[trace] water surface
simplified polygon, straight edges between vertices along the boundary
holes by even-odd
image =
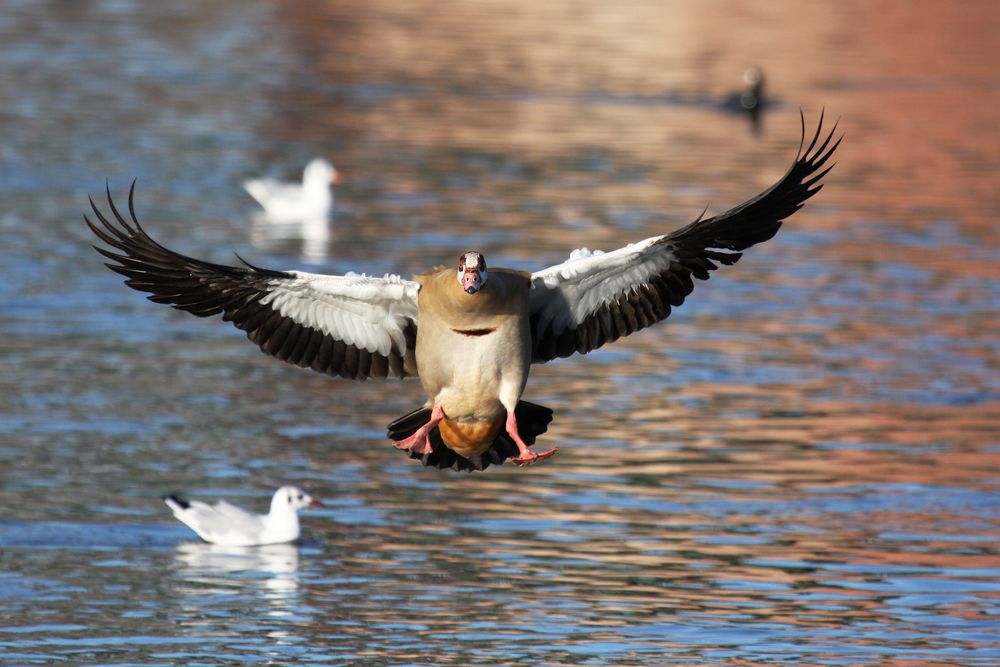
[[[655,665],[994,665],[1000,662],[1000,362],[999,144],[994,140],[1000,85],[993,54],[1000,13],[991,3],[794,3],[644,3],[220,2],[202,6],[108,1],[49,3],[0,1],[0,272],[0,653],[8,664]],[[535,368],[526,396],[558,413],[542,444],[562,448],[544,465],[467,475],[418,467],[383,440],[384,424],[423,401],[417,383],[349,383],[285,366],[261,354],[237,331],[150,304],[103,267],[80,220],[88,195],[101,196],[106,181],[119,198],[136,177],[139,218],[164,244],[213,261],[232,262],[232,251],[270,268],[412,274],[478,246],[494,264],[535,270],[563,260],[574,247],[612,249],[734,205],[780,178],[799,145],[799,108],[812,126],[824,106],[848,135],[826,187],[771,240],[702,285],[665,323],[589,355]],[[206,546],[170,517],[158,496],[175,491],[263,509],[274,487],[297,482],[328,504],[305,519],[306,535],[299,545],[239,550]],[[293,178],[314,154],[329,156],[346,175],[330,230],[264,229],[240,181],[260,174]],[[771,104],[756,126],[723,105],[749,64],[764,68]]]

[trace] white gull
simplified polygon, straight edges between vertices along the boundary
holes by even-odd
[[[276,491],[272,499],[269,513],[265,515],[251,513],[222,500],[212,505],[196,500],[186,501],[175,495],[164,496],[164,500],[176,518],[190,527],[206,542],[228,546],[252,546],[290,542],[296,540],[300,534],[298,510],[309,507],[322,506],[320,502],[294,486],[283,486]]]
[[[339,173],[331,163],[321,158],[315,158],[306,165],[301,183],[290,183],[268,178],[252,179],[245,181],[243,185],[247,192],[260,204],[269,218],[279,222],[288,222],[305,220],[326,219],[332,211],[334,200],[331,186],[339,182]]]

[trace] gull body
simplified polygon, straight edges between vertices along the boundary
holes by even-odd
[[[296,540],[300,536],[299,509],[320,506],[320,502],[295,486],[283,486],[274,493],[268,514],[254,514],[224,501],[210,504],[196,500],[187,501],[175,495],[165,496],[164,501],[177,519],[186,524],[206,542],[227,546],[253,546],[284,543]]]
[[[339,174],[334,166],[328,161],[322,158],[315,158],[305,166],[301,183],[290,183],[268,178],[250,179],[243,183],[244,188],[260,205],[268,217],[275,222],[326,221],[333,209],[334,199],[332,186],[339,182]]]

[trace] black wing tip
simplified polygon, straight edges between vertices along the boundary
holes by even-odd
[[[801,107],[799,108],[801,129],[800,140],[798,151],[796,157],[796,161],[800,158],[802,154],[802,149],[805,143],[806,132],[806,128],[804,111]]]
[[[814,133],[806,147],[806,123],[804,110],[799,108],[801,130],[800,143],[795,159],[783,178],[773,187],[776,187],[795,173],[799,174],[798,181],[808,189],[814,185],[832,170],[836,162],[825,168],[817,175],[810,177],[832,157],[847,134],[843,132],[833,141],[840,123],[841,117],[836,120],[820,144],[820,139],[823,135],[823,128],[825,121],[825,107],[823,107]],[[709,206],[707,204],[700,214],[692,221],[688,223],[688,227],[706,221],[710,221],[714,218],[704,219]],[[820,189],[816,188],[805,195],[804,199],[807,199]],[[684,232],[686,228],[674,232]]]
[[[237,252],[233,251],[233,255],[235,256],[237,260],[247,268],[252,270],[256,272],[263,273],[269,270],[256,266],[248,261],[244,258]]]
[[[278,271],[257,266],[244,259],[240,254],[234,251],[233,253],[237,260],[246,267],[246,270],[259,275],[274,278],[289,278],[290,276],[288,272]]]
[[[128,199],[128,208],[130,216],[135,225],[138,230],[143,231],[135,212],[134,201],[134,197],[137,181],[137,177],[134,177],[129,188]]]
[[[825,116],[825,108],[822,108],[815,132],[808,147],[802,150],[805,140],[805,120],[804,113],[800,108],[800,117],[802,125],[802,137],[800,141],[800,147],[796,157],[796,164],[803,165],[808,165],[815,169],[821,167],[837,149],[847,134],[842,132],[834,142],[842,117],[838,117],[821,142],[819,141],[824,135],[823,129]]]
[[[97,205],[92,196],[88,194],[88,201],[93,213],[104,228],[121,239],[137,235],[146,236],[135,213],[134,196],[137,178],[131,182],[128,197],[128,208],[130,221],[126,220],[115,204],[110,188],[110,181],[106,178],[105,189],[106,199],[111,212],[115,218],[113,223]],[[84,219],[95,234],[102,236],[85,213]],[[107,242],[109,240],[101,238]]]
[[[252,265],[237,254],[237,258],[250,270],[211,264],[175,253],[156,242],[145,230],[139,222],[135,209],[135,194],[138,178],[133,178],[128,191],[128,220],[124,216],[115,203],[110,189],[110,184],[106,180],[105,195],[112,215],[107,217],[89,194],[88,199],[93,213],[100,225],[90,219],[86,212],[83,217],[85,222],[92,232],[105,243],[124,252],[127,256],[147,259],[151,254],[168,255],[181,262],[188,261],[219,270],[251,272],[263,276],[273,278],[289,278],[290,274]],[[99,252],[98,246],[93,246]]]
[[[178,495],[174,494],[168,494],[161,497],[164,502],[172,502],[176,504],[182,508],[180,509],[186,509],[190,508],[190,503]]]

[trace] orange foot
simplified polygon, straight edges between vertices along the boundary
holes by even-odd
[[[554,448],[543,452],[538,453],[526,448],[518,457],[510,459],[510,460],[519,467],[529,465],[535,462],[543,460],[555,454],[558,450],[558,448]]]
[[[429,437],[429,433],[443,419],[444,415],[443,410],[435,404],[429,421],[410,436],[401,441],[394,441],[393,444],[397,449],[406,450],[422,455],[432,453],[433,449]]]
[[[392,445],[398,449],[407,450],[419,454],[430,454],[433,450],[427,432],[421,429],[407,438],[401,441],[394,441]]]
[[[530,449],[520,436],[515,415],[513,410],[508,410],[506,422],[505,426],[507,433],[519,449],[519,455],[511,459],[519,468],[547,458],[555,454],[558,448],[554,448],[541,453],[537,453]]]

